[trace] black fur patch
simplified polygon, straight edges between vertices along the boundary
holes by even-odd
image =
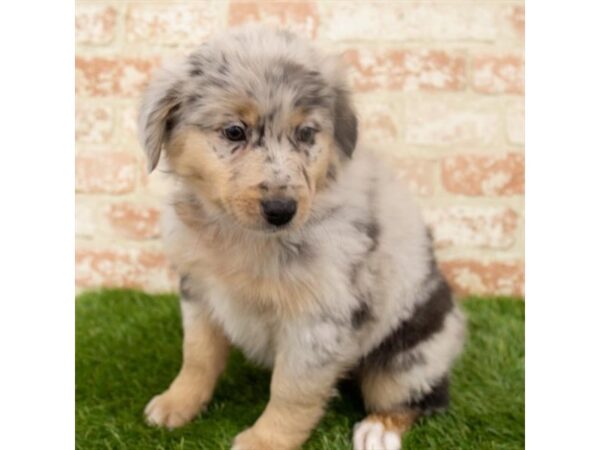
[[[371,243],[371,248],[368,250],[371,252],[377,249],[379,243],[380,227],[378,223],[373,221],[368,224],[367,223],[367,227],[366,231],[367,235],[371,240],[372,244]]]
[[[389,366],[396,355],[409,350],[441,330],[446,317],[454,307],[451,291],[446,281],[442,278],[439,284],[433,291],[427,301],[417,306],[411,317],[400,322],[396,329],[391,333],[373,350],[364,358],[366,367],[377,366],[385,368]]]
[[[197,67],[195,67],[190,70],[189,75],[192,77],[196,77],[201,76],[204,74],[203,70]]]
[[[448,407],[450,402],[449,383],[449,376],[445,376],[440,379],[429,393],[417,399],[412,400],[408,405],[410,409],[415,409],[421,412],[421,414],[428,415],[446,410]]]
[[[373,319],[372,313],[368,303],[365,301],[361,301],[359,307],[352,312],[351,321],[352,326],[354,329],[358,329],[368,321]]]
[[[255,145],[255,147],[261,147],[264,145],[265,125],[265,124],[266,123],[262,122],[258,124],[257,129],[257,135],[258,133],[257,139]]]
[[[174,106],[174,107],[170,109],[165,121],[165,142],[170,138],[172,132],[180,120],[180,116],[181,104],[179,103]]]

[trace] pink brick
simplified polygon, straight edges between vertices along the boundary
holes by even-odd
[[[433,90],[451,91],[464,89],[465,85],[466,62],[464,57],[461,53],[438,50],[393,50],[364,49],[350,49],[345,52],[344,57],[354,70],[350,74],[350,80],[354,88],[359,91],[369,91],[379,89],[410,91],[421,90]]]
[[[105,214],[109,224],[116,234],[123,237],[133,239],[147,239],[160,237],[160,211],[157,207],[153,206],[130,202],[120,202],[112,204],[106,208]]]
[[[440,267],[455,291],[460,295],[501,295],[524,296],[524,262],[519,260],[509,261],[496,261],[486,262],[464,259],[456,260],[441,261]]]
[[[86,152],[76,155],[76,191],[82,193],[102,193],[121,194],[130,192],[136,187],[136,181],[143,166],[141,162],[132,154],[125,152]]]
[[[110,141],[113,133],[113,110],[110,106],[102,105],[90,105],[80,101],[76,106],[75,125],[75,135],[76,141],[84,143],[105,143]]]
[[[403,2],[384,2],[348,2],[330,2],[323,19],[323,37],[334,40],[388,40],[410,41],[419,40],[454,41],[458,40],[481,41],[493,41],[497,35],[496,17],[500,7],[492,4],[484,5],[453,3],[446,4],[430,2],[415,3]]]
[[[92,5],[94,4],[86,5],[77,4],[75,16],[75,38],[77,44],[87,44],[98,45],[110,43],[114,38],[115,34],[117,13],[116,9],[110,6]]]
[[[317,34],[320,20],[317,6],[314,2],[308,1],[296,1],[292,2],[274,1],[244,1],[232,0],[229,5],[228,22],[230,26],[237,26],[246,23],[254,23],[252,22],[264,23],[288,29],[304,36],[314,38]]]
[[[78,244],[75,257],[76,283],[78,288],[115,287],[126,288],[142,288],[150,292],[173,291],[176,285],[176,277],[170,269],[166,257],[162,251],[153,248],[135,247],[124,245],[111,245],[104,248],[91,247],[86,244]]]
[[[153,71],[159,64],[159,58],[113,57],[90,57],[76,56],[76,96],[97,96],[138,97],[149,81]]]
[[[525,142],[525,113],[523,100],[519,99],[508,103],[506,115],[506,129],[508,141],[512,144],[523,145]]]
[[[500,28],[499,39],[505,42],[512,40],[523,41],[525,36],[525,9],[524,5],[506,5],[502,10],[500,17]]]
[[[524,194],[524,155],[520,153],[512,153],[504,156],[466,155],[450,156],[443,159],[442,164],[442,182],[447,191],[454,193],[472,196],[517,195]]]
[[[436,247],[442,248],[448,247],[508,248],[515,243],[518,221],[518,216],[515,211],[507,207],[467,206],[454,206],[448,207],[429,208],[424,211],[425,220],[432,229]]]
[[[120,108],[119,109],[119,126],[121,135],[126,142],[134,143],[137,146],[139,142],[138,137],[138,127],[137,123],[139,110],[138,101],[134,101]]]
[[[185,4],[164,5],[142,4],[130,6],[127,11],[125,24],[126,30],[126,38],[128,42],[173,45],[196,45],[205,40],[217,30],[219,26],[218,8],[216,2],[189,2]]]
[[[398,115],[392,107],[390,102],[386,103],[382,102],[377,104],[373,103],[361,104],[357,105],[357,110],[360,124],[359,137],[366,145],[379,144],[392,144],[398,141],[400,133],[398,124],[401,119],[396,116]]]
[[[489,94],[498,94],[502,93],[523,95],[524,91],[524,60],[522,55],[508,54],[503,55],[482,55],[474,57],[473,62],[473,88],[479,92]]]
[[[94,195],[75,195],[75,233],[77,237],[81,237],[90,238],[98,235],[103,232],[103,228],[101,222],[98,217],[100,206]]]
[[[443,97],[429,97],[418,99],[408,99],[405,105],[405,141],[410,144],[439,146],[464,145],[488,146],[498,139],[501,131],[497,105],[484,100],[451,99]]]

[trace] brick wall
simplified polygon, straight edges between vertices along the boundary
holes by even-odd
[[[161,200],[168,182],[158,173],[146,175],[143,155],[136,140],[136,107],[141,90],[162,60],[185,53],[220,29],[250,21],[281,24],[317,41],[321,47],[344,54],[352,69],[350,75],[361,120],[361,139],[376,146],[382,157],[405,179],[422,204],[427,221],[433,227],[438,257],[447,276],[460,293],[495,294],[522,294],[524,279],[524,1],[310,1],[280,2],[223,0],[219,1],[78,1],[76,7],[76,282],[79,289],[101,286],[131,286],[153,291],[173,290],[176,284],[161,248],[159,221]]]

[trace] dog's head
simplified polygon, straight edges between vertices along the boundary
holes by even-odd
[[[155,168],[163,150],[171,171],[214,208],[230,217],[243,227],[269,232],[298,227],[309,218],[314,196],[335,179],[338,168],[352,155],[357,139],[357,122],[338,58],[321,55],[308,43],[287,32],[260,28],[246,28],[218,38],[203,45],[175,68],[163,70],[152,82],[144,94],[139,122],[141,141],[146,152],[150,171]]]

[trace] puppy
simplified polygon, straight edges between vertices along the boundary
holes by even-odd
[[[168,389],[151,400],[144,413],[151,424],[173,428],[189,422],[210,400],[232,344],[242,349],[249,359],[273,369],[269,404],[254,425],[234,438],[234,450],[282,450],[299,448],[319,421],[340,377],[357,377],[369,415],[354,427],[353,443],[356,450],[392,450],[401,448],[401,436],[419,416],[447,407],[449,371],[463,344],[464,320],[434,259],[430,237],[415,204],[387,167],[378,162],[367,149],[357,148],[357,120],[339,59],[319,53],[311,45],[288,32],[246,27],[206,42],[179,65],[162,71],[152,82],[143,97],[138,129],[151,172],[162,154],[177,184],[164,213],[164,240],[168,256],[179,274],[184,334],[182,369]]]

